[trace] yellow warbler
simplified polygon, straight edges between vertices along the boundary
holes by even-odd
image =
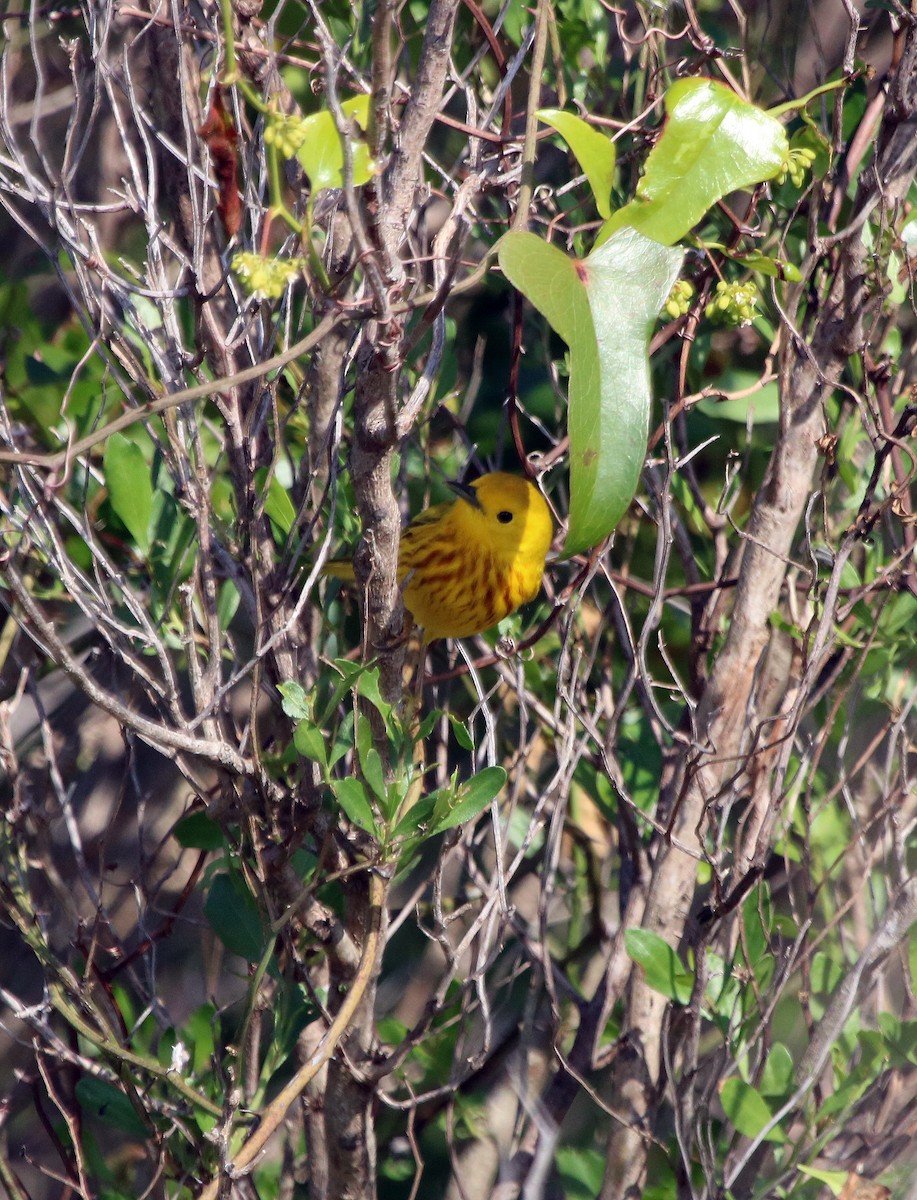
[[[468,636],[487,630],[538,593],[554,528],[549,506],[531,481],[503,472],[492,472],[468,484],[450,484],[458,498],[428,508],[413,519],[401,535],[398,570],[406,608],[429,641],[439,638]],[[355,573],[351,561],[335,559],[326,564],[325,573],[353,583]]]

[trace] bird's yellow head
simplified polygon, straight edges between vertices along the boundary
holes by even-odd
[[[451,485],[460,498],[455,507],[455,515],[470,536],[499,559],[515,565],[537,562],[542,570],[553,536],[553,522],[549,506],[537,488],[529,480],[504,472],[491,472],[466,485]]]

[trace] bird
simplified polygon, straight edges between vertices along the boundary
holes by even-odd
[[[540,492],[531,481],[507,472],[494,471],[468,483],[449,483],[457,498],[429,507],[413,518],[401,534],[397,578],[402,585],[404,606],[428,642],[444,638],[464,638],[487,630],[538,594],[554,530],[551,510]],[[325,565],[324,574],[352,583],[356,577],[351,560],[334,558]]]

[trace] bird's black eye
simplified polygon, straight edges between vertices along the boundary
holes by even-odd
[[[513,520],[513,513],[507,510],[503,510],[497,513],[497,518],[500,523],[507,524]]]

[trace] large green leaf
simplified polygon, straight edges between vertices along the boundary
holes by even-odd
[[[652,931],[640,928],[633,928],[625,931],[625,948],[629,956],[645,970],[647,985],[683,1006],[690,1001],[694,981],[693,974],[687,970],[672,947],[660,936]]]
[[[182,847],[210,851],[219,849],[225,844],[225,838],[220,826],[203,812],[195,812],[180,820],[173,829],[173,835]]]
[[[103,470],[112,508],[132,536],[139,550],[145,555],[150,551],[150,529],[153,510],[153,490],[150,469],[140,447],[120,433],[114,433],[107,441],[103,459]]]
[[[530,233],[509,233],[500,243],[499,262],[507,277],[541,312],[570,348],[569,414],[571,506],[565,553],[574,554],[600,542],[614,527],[627,508],[635,492],[644,459],[650,407],[650,388],[647,349],[650,330],[677,276],[683,253],[660,245],[626,228],[584,260],[574,260]]]
[[[100,1078],[85,1076],[77,1081],[75,1089],[76,1097],[84,1111],[92,1114],[122,1132],[135,1137],[149,1138],[150,1130],[138,1114],[127,1095],[112,1084]]]
[[[770,1108],[757,1090],[736,1076],[725,1080],[720,1090],[720,1100],[725,1114],[734,1127],[746,1137],[755,1138],[770,1121],[773,1115]],[[787,1140],[779,1125],[767,1134],[764,1140],[781,1143]]]
[[[330,112],[321,111],[303,119],[300,127],[306,130],[306,139],[297,153],[297,157],[309,179],[312,186],[313,195],[323,189],[343,187],[343,153],[341,137]],[[352,184],[359,187],[372,177],[374,166],[366,142],[354,140],[351,144],[353,168]],[[361,129],[365,130],[368,123],[369,95],[362,95],[344,102],[341,107],[348,118],[353,118]]]
[[[634,227],[647,236],[669,246],[683,237],[723,195],[775,177],[787,159],[789,144],[780,121],[742,99],[726,86],[711,79],[691,78],[677,81],[666,93],[667,120],[660,138],[649,155],[634,200],[612,215],[599,234],[599,243],[624,226]]]
[[[251,962],[258,962],[264,951],[267,936],[253,898],[239,876],[220,873],[215,876],[205,902],[205,913],[213,931],[229,951]]]
[[[614,143],[605,135],[578,116],[563,110],[546,108],[537,111],[538,118],[553,128],[564,138],[585,174],[592,190],[599,214],[605,219],[611,216],[610,198],[614,175],[616,156]]]

